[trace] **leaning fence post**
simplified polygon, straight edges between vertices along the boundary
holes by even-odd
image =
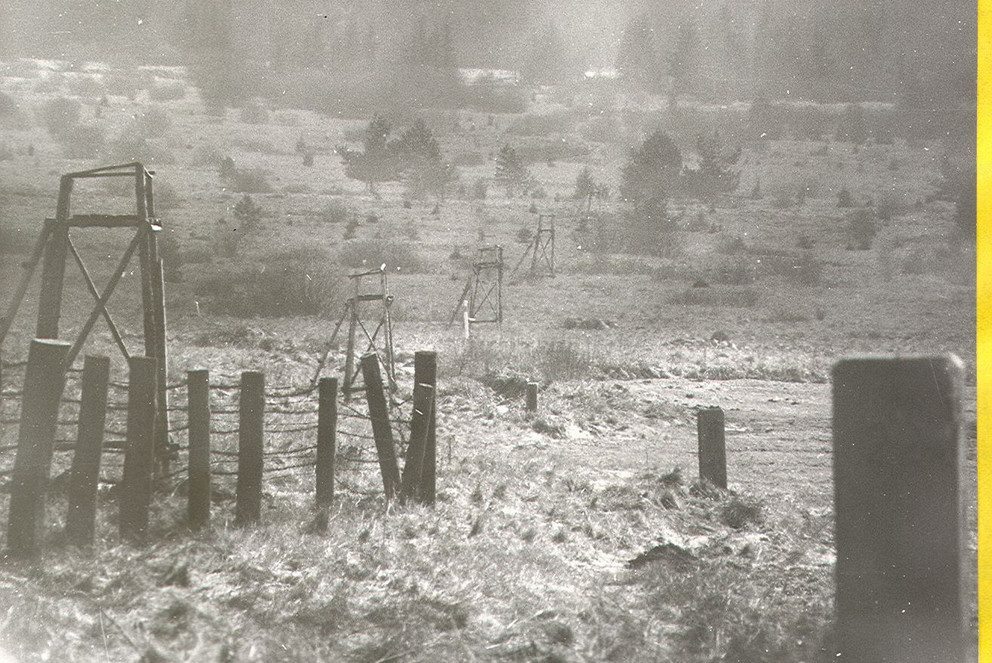
[[[8,546],[15,555],[29,557],[37,555],[41,549],[44,527],[45,494],[48,482],[58,416],[59,404],[64,384],[63,363],[69,348],[69,343],[51,340],[35,339],[30,345],[21,412],[21,422],[12,480],[7,537]]]
[[[415,356],[414,384],[423,384],[430,385],[433,389],[433,404],[429,412],[427,436],[425,441],[420,479],[419,498],[421,503],[434,506],[436,499],[436,426],[438,393],[437,388],[437,356],[435,351],[416,351]]]
[[[318,416],[315,484],[316,502],[318,506],[325,506],[331,503],[334,497],[338,382],[337,378],[321,378],[318,389]]]
[[[407,451],[406,462],[402,478],[401,501],[405,502],[411,499],[419,498],[423,473],[424,461],[424,453],[430,428],[430,418],[433,410],[434,392],[434,387],[428,384],[421,383],[414,386],[413,399],[413,411],[411,421],[409,444]]]
[[[69,542],[79,546],[91,546],[94,538],[97,493],[106,415],[110,362],[109,357],[88,355],[85,359],[83,369],[77,441],[71,467],[66,532]]]
[[[210,441],[209,371],[203,369],[187,371],[187,413],[189,442],[188,471],[189,480],[188,487],[187,521],[190,529],[199,530],[209,526],[211,502]]]
[[[699,461],[699,473],[700,481],[704,480],[721,489],[727,490],[727,478],[725,436],[725,420],[723,410],[717,406],[698,410],[697,417],[698,451]]]
[[[242,373],[240,399],[238,473],[236,487],[236,509],[235,522],[239,525],[246,525],[260,521],[262,484],[263,483],[264,417],[265,396],[264,391],[264,374],[257,371],[246,371]]]
[[[534,382],[528,382],[526,386],[526,393],[525,410],[528,412],[536,412],[538,408],[538,383]]]
[[[147,533],[153,482],[155,429],[157,398],[157,359],[153,357],[132,356],[129,360],[128,402],[126,436],[127,440],[122,479],[119,496],[119,532],[122,538],[137,543],[142,543]]]
[[[851,359],[838,362],[833,368],[833,445],[837,560],[836,565],[836,657],[845,661],[962,662],[965,656],[965,642],[962,489],[964,458],[962,431],[963,364],[956,356]]]
[[[361,364],[367,399],[380,468],[383,479],[386,500],[393,498],[400,487],[400,478],[395,453],[395,448],[381,376],[377,353],[371,352],[361,356]]]

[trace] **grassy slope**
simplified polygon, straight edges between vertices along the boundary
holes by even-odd
[[[310,506],[308,472],[293,472],[267,485],[265,527],[247,532],[231,528],[231,502],[218,502],[214,531],[196,538],[182,532],[182,495],[162,498],[150,547],[140,550],[118,545],[112,504],[101,510],[101,537],[92,556],[55,548],[34,568],[6,562],[0,572],[0,642],[21,660],[194,660],[198,661],[417,660],[810,660],[829,633],[832,557],[826,380],[833,359],[854,352],[954,352],[974,356],[972,253],[945,239],[952,227],[948,205],[926,200],[936,181],[939,143],[852,148],[785,139],[745,153],[742,191],[760,179],[765,198],[724,200],[712,209],[690,206],[686,219],[701,215],[698,231],[680,233],[680,250],[670,258],[594,256],[577,250],[569,203],[552,204],[555,194],[567,198],[582,162],[533,165],[558,217],[560,274],[554,281],[513,278],[506,292],[508,319],[502,330],[484,329],[471,347],[444,325],[465,279],[465,262],[480,236],[505,244],[510,265],[523,253],[515,234],[534,223],[525,203],[492,191],[488,201],[451,200],[434,217],[430,201],[401,206],[402,187],[384,184],[380,201],[364,195],[330,150],[362,125],[296,111],[259,126],[203,116],[192,92],[186,99],[163,103],[173,127],[155,143],[172,154],[175,163],[157,165],[160,180],[177,190],[180,204],[161,213],[185,250],[210,248],[212,223],[237,201],[200,157],[214,148],[242,166],[270,169],[275,193],[255,196],[268,213],[262,233],[245,245],[249,260],[304,243],[338,245],[345,228],[318,220],[329,200],[344,201],[361,220],[359,240],[399,237],[426,262],[425,273],[390,275],[397,302],[397,345],[404,354],[401,383],[410,383],[412,350],[437,348],[441,363],[441,494],[437,511],[385,508],[377,499],[346,491],[323,525]],[[266,368],[270,384],[305,383],[329,332],[327,320],[196,318],[190,282],[203,265],[191,263],[170,290],[172,378],[197,365],[232,378],[240,368]],[[34,237],[41,219],[52,214],[58,174],[91,166],[92,160],[69,160],[30,114],[59,90],[39,85],[32,73],[5,79],[2,89],[23,104],[23,118],[0,138],[15,153],[0,165],[1,226],[15,237]],[[732,459],[731,482],[742,498],[693,490],[694,406],[722,403],[728,411],[728,434],[741,452]],[[891,197],[908,212],[883,225],[871,251],[848,251],[835,195],[843,186],[861,200]],[[795,249],[800,235],[810,236],[823,278],[806,286],[760,265],[763,254]],[[498,116],[494,127],[476,113],[476,131],[441,136],[446,154],[497,148],[514,118]],[[527,419],[510,391],[506,400],[476,380],[486,375],[502,377],[503,390],[528,377],[545,383],[540,416]],[[701,304],[685,304],[692,280],[714,276],[726,263],[758,276],[753,285],[712,284]],[[150,107],[143,91],[135,103],[116,95],[97,121],[89,104],[83,118],[105,125],[111,138],[133,114]],[[615,185],[628,136],[595,146],[588,160],[598,177]],[[140,331],[134,280],[128,274],[112,304],[131,343]],[[79,238],[102,280],[108,276],[107,233]],[[77,210],[100,209],[128,202],[104,188],[80,189]],[[16,357],[32,329],[33,290],[5,352]],[[775,198],[798,187],[812,187],[803,206],[777,208]],[[317,151],[315,168],[305,168],[292,149],[301,134]],[[12,283],[21,257],[0,252],[0,283]],[[601,319],[617,326],[595,331],[563,328],[567,319]],[[343,477],[353,485],[375,487],[375,475],[352,468]],[[631,570],[626,562],[665,542],[655,561]],[[83,297],[69,297],[66,329],[86,310]],[[464,183],[492,174],[488,164],[461,168]],[[55,530],[64,517],[64,502],[56,501],[49,516]],[[746,306],[724,306],[743,291],[755,293]],[[743,239],[749,251],[723,252],[734,237]],[[763,382],[714,383],[721,378],[754,378]],[[730,342],[708,341],[719,330]],[[93,348],[111,347],[99,334]]]

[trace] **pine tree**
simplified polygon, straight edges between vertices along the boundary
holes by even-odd
[[[518,193],[526,193],[530,186],[531,176],[529,172],[513,147],[506,143],[499,151],[496,160],[495,180],[505,188],[507,197],[512,197]]]
[[[633,88],[651,91],[656,91],[660,88],[661,74],[649,15],[642,14],[629,21],[623,31],[617,57],[616,66],[625,83]]]
[[[263,214],[262,208],[254,202],[250,195],[245,194],[235,205],[233,211],[233,217],[236,223],[236,230],[245,234],[256,231],[260,225]]]

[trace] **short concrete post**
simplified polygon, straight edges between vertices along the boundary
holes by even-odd
[[[149,519],[149,510],[153,487],[154,451],[157,393],[157,358],[134,356],[129,359],[128,403],[126,437],[127,443],[123,471],[123,476],[119,494],[119,533],[122,538],[133,543],[143,543],[147,534]]]
[[[424,448],[420,478],[419,501],[424,504],[433,506],[436,501],[436,445],[437,393],[437,356],[435,351],[416,351],[415,356],[414,384],[425,384],[431,386],[433,390],[433,403],[428,416],[429,423]]]
[[[99,473],[106,415],[110,362],[108,356],[85,356],[82,379],[81,396],[77,441],[71,467],[66,532],[69,542],[78,546],[91,546],[94,538]]]
[[[697,423],[699,466],[699,477],[719,488],[726,490],[727,484],[726,452],[725,445],[725,421],[723,409],[717,407],[699,409],[697,416]]]
[[[525,410],[528,412],[536,412],[538,408],[538,391],[539,385],[535,382],[528,382],[526,386],[526,397]]]
[[[261,515],[261,499],[263,480],[264,420],[265,395],[264,390],[264,374],[256,371],[244,371],[241,378],[239,421],[239,440],[238,473],[236,487],[236,505],[235,524],[242,526],[257,523]]]
[[[318,418],[315,481],[316,502],[318,506],[326,506],[334,500],[337,412],[338,378],[321,378],[319,382],[318,395]]]
[[[400,477],[395,452],[395,446],[390,423],[388,409],[380,372],[378,356],[373,351],[362,356],[361,365],[366,394],[378,459],[383,480],[385,496],[387,500],[394,498],[400,487]]]
[[[934,357],[850,359],[838,362],[833,369],[833,439],[836,533],[836,660],[860,662],[957,663],[965,660],[964,551],[962,488],[964,458],[962,427],[963,368],[959,359],[951,355]]]
[[[187,523],[190,529],[195,531],[209,527],[211,511],[210,435],[209,372],[203,369],[187,371],[187,387],[188,401],[187,412],[189,445],[188,466],[189,482],[188,486]]]
[[[36,339],[30,345],[21,412],[21,422],[12,479],[7,536],[7,545],[15,556],[32,557],[40,553],[43,539],[45,499],[54,445],[60,399],[64,385],[63,363],[70,345],[59,341]]]

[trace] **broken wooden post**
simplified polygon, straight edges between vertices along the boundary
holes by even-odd
[[[436,426],[438,397],[437,382],[437,356],[435,351],[417,351],[415,355],[414,384],[425,384],[433,387],[433,404],[429,411],[427,436],[425,441],[420,480],[419,499],[422,504],[434,506],[436,499]]]
[[[537,382],[528,382],[526,386],[526,397],[525,410],[528,412],[536,412],[538,408],[538,388],[539,386]]]
[[[962,662],[965,657],[965,616],[963,506],[964,451],[962,441],[963,363],[956,357],[947,355],[934,357],[850,359],[838,362],[833,368],[833,441],[837,563],[836,568],[836,658],[848,661],[898,661],[902,663]]]
[[[428,384],[415,384],[413,395],[413,411],[411,421],[409,444],[407,451],[406,462],[402,478],[402,486],[400,498],[402,502],[419,498],[421,487],[424,463],[424,453],[430,428],[430,418],[433,410],[434,392],[434,387]]]
[[[126,435],[127,440],[122,479],[119,495],[119,533],[122,538],[133,543],[143,543],[147,534],[153,483],[155,427],[157,403],[157,358],[136,356],[129,359],[128,400]]]
[[[187,401],[188,437],[189,441],[188,470],[189,479],[188,488],[187,519],[188,527],[194,531],[209,527],[211,505],[210,436],[209,371],[204,369],[187,371]]]
[[[261,497],[263,480],[264,418],[265,395],[264,390],[264,374],[257,371],[246,371],[242,373],[240,399],[238,473],[236,487],[236,508],[235,523],[242,526],[259,522],[261,513]]]
[[[385,494],[387,501],[395,496],[400,486],[400,478],[395,453],[395,446],[389,418],[388,408],[381,377],[377,353],[371,352],[361,356],[361,366],[378,459],[383,480]]]
[[[334,499],[337,412],[338,379],[332,378],[320,378],[318,392],[318,417],[315,477],[315,484],[316,502],[319,507],[329,505]]]
[[[110,362],[109,357],[88,355],[84,359],[77,440],[71,466],[66,532],[69,542],[78,546],[91,546],[94,538],[99,473],[106,418]]]
[[[719,407],[701,408],[697,414],[698,454],[699,458],[699,476],[701,481],[707,481],[717,487],[726,490],[727,484],[726,452],[725,445],[725,419],[723,410]]]
[[[53,340],[35,339],[30,346],[24,386],[18,442],[12,478],[8,518],[7,545],[15,556],[33,557],[40,553],[44,531],[45,498],[54,446],[60,400],[64,384],[63,362],[69,347],[68,343]]]

